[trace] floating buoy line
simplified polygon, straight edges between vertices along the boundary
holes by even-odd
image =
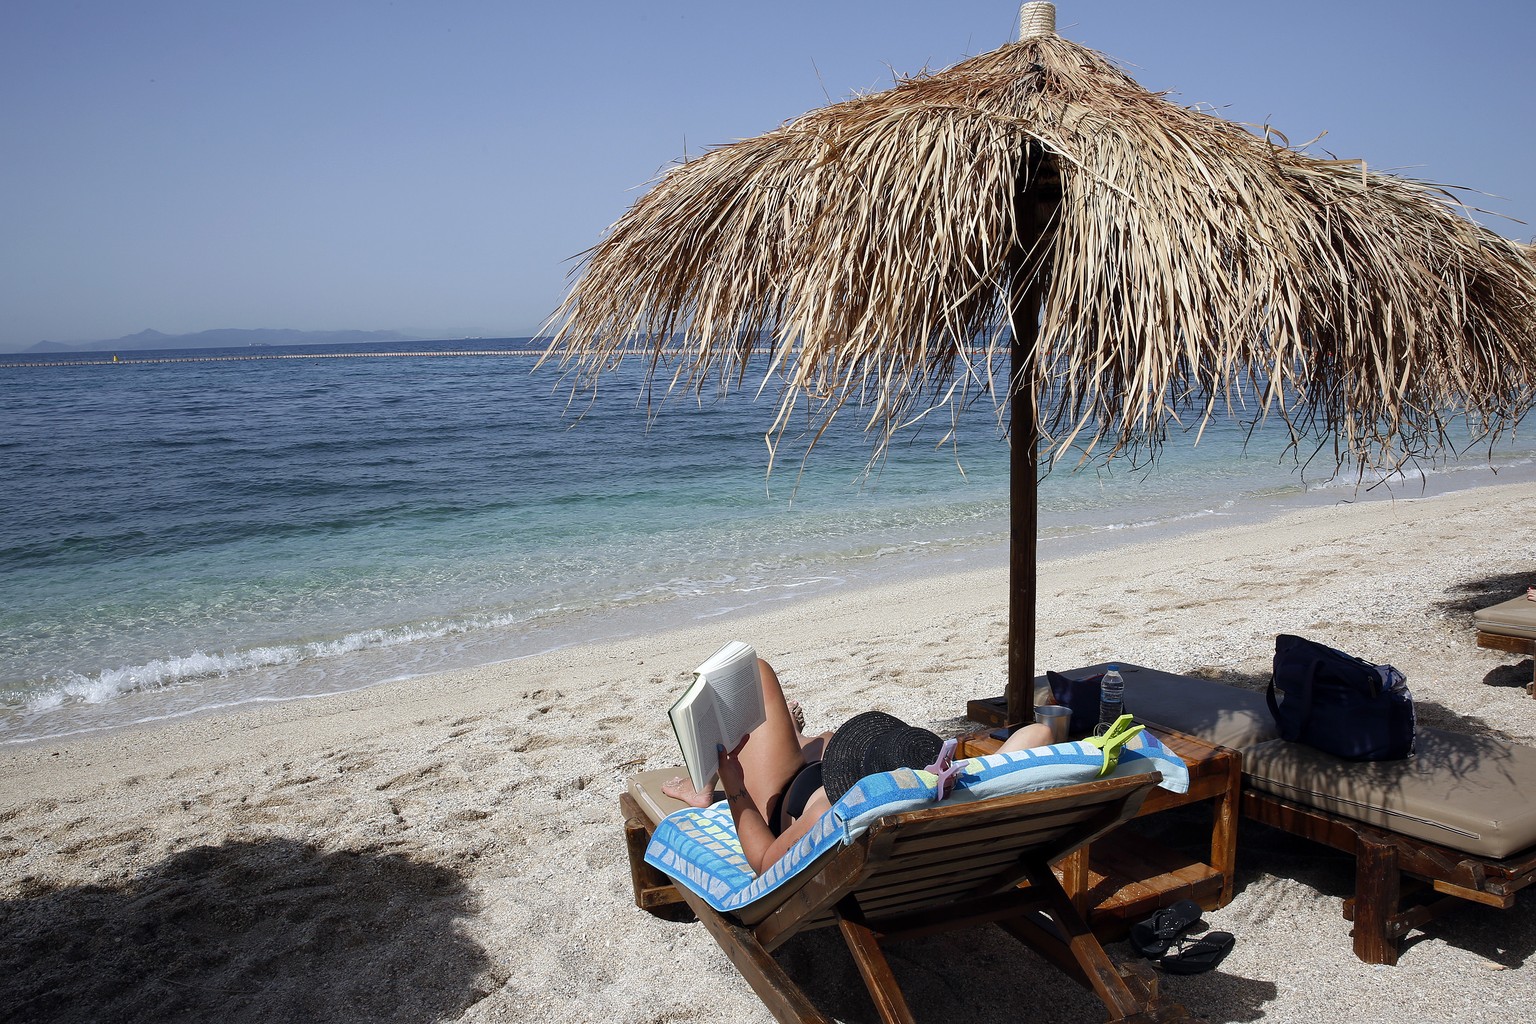
[[[116,365],[135,365],[267,360],[375,358],[417,358],[514,356],[542,356],[546,352],[542,349],[504,349],[498,350],[326,353],[242,354],[208,356],[158,356],[145,358],[121,357],[115,355],[110,358],[60,360],[41,362],[0,362],[0,368],[36,368]]]

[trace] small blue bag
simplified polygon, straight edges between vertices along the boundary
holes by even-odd
[[[1413,755],[1416,725],[1412,700],[1403,675],[1391,666],[1377,666],[1305,638],[1281,633],[1276,639],[1273,674],[1267,693],[1268,704],[1284,740],[1304,743],[1346,760],[1363,761],[1399,760]],[[1277,689],[1285,695],[1277,701]]]

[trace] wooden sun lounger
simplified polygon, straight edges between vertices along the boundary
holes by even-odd
[[[1243,816],[1349,853],[1357,860],[1354,897],[1345,901],[1344,914],[1352,922],[1355,954],[1367,964],[1396,964],[1405,935],[1463,900],[1509,910],[1519,890],[1536,882],[1536,811],[1527,794],[1536,782],[1536,749],[1487,737],[1420,728],[1414,756],[1403,761],[1348,762],[1303,745],[1273,739],[1244,751]]]
[[[1536,848],[1503,859],[1478,856],[1391,831],[1313,807],[1304,806],[1252,788],[1244,788],[1241,810],[1246,817],[1348,853],[1356,859],[1355,895],[1344,902],[1344,918],[1353,922],[1353,946],[1356,956],[1367,964],[1396,965],[1406,935],[1464,900],[1508,910],[1514,905],[1516,892],[1536,881]]]
[[[717,941],[778,1021],[830,1023],[773,957],[772,952],[795,935],[819,927],[838,926],[881,1018],[889,1024],[913,1019],[881,946],[887,942],[985,923],[997,923],[1100,997],[1111,1021],[1154,1022],[1191,1020],[1184,1008],[1158,997],[1155,976],[1142,965],[1118,970],[1065,893],[1049,865],[1132,817],[1160,775],[1146,774],[981,801],[921,809],[881,818],[857,842],[831,850],[799,876],[803,881],[732,914],[719,913],[685,887],[676,887],[642,860],[656,818],[630,792],[621,797],[637,905],[655,913],[683,899]]]
[[[1521,596],[1475,612],[1473,617],[1477,632],[1476,640],[1479,647],[1531,657],[1536,663],[1536,602]],[[1525,685],[1527,692],[1536,697],[1536,666],[1533,666],[1533,681]]]
[[[1536,809],[1528,796],[1536,786],[1536,749],[1487,738],[1420,727],[1415,757],[1402,762],[1354,763],[1279,738],[1263,693],[1121,663],[1134,712],[1210,742],[1238,748],[1242,756],[1242,816],[1348,853],[1356,859],[1355,891],[1342,910],[1353,923],[1354,951],[1366,963],[1395,965],[1407,934],[1463,901],[1509,910],[1520,890],[1536,882]],[[1520,598],[1505,609],[1504,628],[1515,629],[1521,621],[1508,616],[1530,616],[1530,631],[1536,636],[1536,603]]]

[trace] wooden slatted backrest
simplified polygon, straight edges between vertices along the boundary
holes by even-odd
[[[750,908],[738,916],[755,927],[759,940],[770,950],[794,933],[834,923],[832,908],[839,900],[852,893],[869,918],[910,912],[1007,889],[1024,877],[1023,864],[1049,864],[1130,818],[1161,775],[1150,773],[980,801],[930,807],[880,819],[855,843],[834,853],[787,901],[761,914],[749,916]]]

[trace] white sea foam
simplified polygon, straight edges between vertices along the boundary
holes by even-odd
[[[70,673],[57,686],[33,696],[26,703],[27,711],[36,712],[75,703],[97,704],[129,694],[156,691],[218,679],[227,679],[242,672],[344,657],[360,651],[428,643],[449,637],[510,624],[516,616],[501,616],[462,622],[362,630],[333,639],[293,645],[264,646],[212,654],[200,651],[107,670],[91,676]]]

